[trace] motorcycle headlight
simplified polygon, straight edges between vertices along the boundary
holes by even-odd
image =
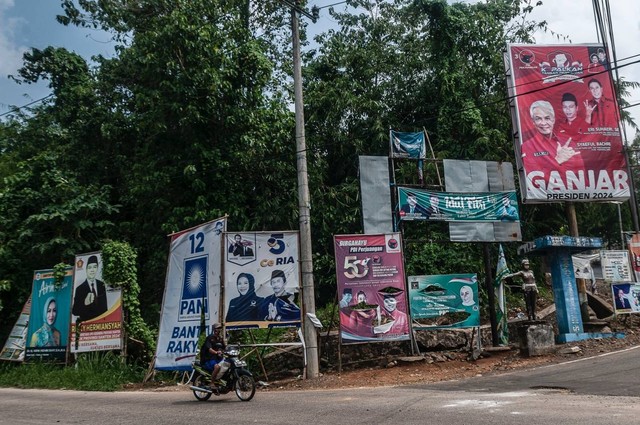
[[[235,363],[236,367],[246,367],[248,363],[242,360],[236,360]]]
[[[237,356],[239,356],[240,353],[239,350],[236,349],[232,349],[227,351],[227,354],[232,357]]]

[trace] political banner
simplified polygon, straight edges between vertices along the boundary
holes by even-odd
[[[629,260],[629,253],[625,250],[603,250],[600,254],[601,266],[603,275],[603,279],[607,282],[628,282],[633,281]]]
[[[76,255],[74,270],[74,292],[72,308],[70,344],[70,352],[74,353],[110,350],[117,350],[122,348],[122,323],[123,319],[121,290],[105,284],[102,280],[102,273],[103,269],[102,256],[100,252]]]
[[[498,260],[496,269],[496,273],[493,284],[497,303],[496,314],[496,327],[499,343],[501,345],[508,345],[509,341],[508,322],[506,303],[505,288],[503,278],[510,273],[504,252],[501,244],[500,243],[499,248]]]
[[[399,132],[391,129],[390,134],[390,149],[392,158],[402,158],[425,159],[426,155],[426,149],[425,136],[424,132]]]
[[[625,283],[620,283],[612,284],[612,295],[615,314],[621,314],[636,313],[640,312],[640,284],[632,282]]]
[[[221,254],[222,234],[226,227],[226,218],[222,218],[171,235],[170,250],[160,322],[156,354],[155,368],[159,370],[191,370],[191,364],[198,355],[198,340],[201,333],[212,334],[212,325],[217,322],[221,322],[219,312],[222,253]]]
[[[640,234],[633,234],[628,244],[628,248],[633,270],[634,279],[636,282],[640,282]]]
[[[31,297],[32,301],[29,319],[25,357],[26,361],[37,359],[42,360],[52,360],[62,362],[66,361],[67,344],[69,339],[70,308],[73,283],[72,279],[73,269],[69,267],[57,288],[52,269],[34,271]]]
[[[288,231],[286,232],[257,232],[225,233],[224,296],[225,325],[227,329],[288,327],[299,326],[301,322],[299,248],[298,232]]]
[[[444,275],[409,276],[409,295],[413,329],[444,328],[461,328],[476,327],[480,325],[480,319],[477,274],[452,274]]]
[[[444,221],[491,222],[499,222],[504,221],[519,222],[519,214],[516,191],[482,193],[459,193],[437,192],[412,188],[398,187],[399,212],[400,220],[410,221],[417,220]]]
[[[577,202],[606,201],[626,201],[630,195],[630,185],[619,127],[619,113],[605,49],[600,44],[542,45],[509,44],[508,51],[511,78],[510,90],[515,102],[518,137],[514,146],[519,168],[523,202],[533,203],[566,201]]]
[[[14,326],[11,330],[9,335],[0,354],[0,360],[15,361],[24,361],[28,327],[29,317],[31,306],[31,297],[30,295],[23,307],[19,316]]]
[[[405,340],[409,339],[409,325],[401,241],[399,232],[375,235],[334,235],[334,241],[338,292],[341,297],[339,304],[340,330],[343,343]]]

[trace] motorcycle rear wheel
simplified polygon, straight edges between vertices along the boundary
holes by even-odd
[[[235,392],[238,398],[242,401],[250,401],[254,397],[256,389],[255,379],[251,376],[245,375],[240,375],[237,380],[235,384]]]
[[[198,401],[207,401],[212,395],[212,393],[201,391],[193,390],[193,393],[195,397]],[[194,380],[193,384],[194,386],[202,388],[208,385],[207,379],[202,375],[200,375]]]

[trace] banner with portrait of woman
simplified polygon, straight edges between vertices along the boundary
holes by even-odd
[[[510,94],[515,104],[515,150],[520,175],[521,193],[524,202],[535,203],[568,201],[572,202],[625,201],[630,197],[630,184],[619,126],[620,115],[612,82],[607,53],[603,46],[598,44],[538,45],[510,44],[508,48],[508,69]]]
[[[65,363],[69,335],[70,309],[72,290],[72,268],[68,267],[60,283],[56,283],[53,269],[35,271],[32,284],[31,307],[27,336],[27,342],[25,354],[25,360],[51,360]]]
[[[226,329],[297,327],[301,322],[300,273],[299,258],[299,233],[294,231],[284,232],[230,232],[224,234],[225,259],[224,264],[224,321]]]
[[[341,339],[343,343],[409,340],[409,319],[406,298],[405,276],[404,272],[401,241],[399,232],[375,235],[334,235],[334,242],[338,293],[340,298],[339,309]]]

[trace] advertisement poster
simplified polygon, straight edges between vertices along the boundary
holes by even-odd
[[[25,357],[26,361],[37,359],[42,360],[51,360],[63,362],[66,360],[66,352],[69,336],[70,308],[73,284],[72,279],[73,268],[68,268],[60,286],[56,288],[52,269],[34,271],[32,288],[30,317],[28,327],[26,352]]]
[[[122,298],[120,289],[112,288],[105,284],[102,279],[103,264],[101,252],[76,255],[74,269],[74,292],[72,306],[70,349],[72,353],[108,350],[122,349]]]
[[[222,218],[170,235],[171,242],[156,352],[155,368],[159,370],[191,370],[191,364],[199,354],[198,339],[201,331],[207,334],[212,333],[212,325],[217,322],[221,322],[219,312],[222,253],[221,254],[222,234],[226,228],[226,218]],[[205,329],[201,329],[201,323],[205,324]]]
[[[409,339],[409,319],[407,306],[405,280],[400,233],[375,235],[334,235],[338,293],[340,297],[339,310],[341,338],[343,343],[403,340]]]
[[[640,283],[640,234],[633,234],[628,244],[628,246],[635,281]]]
[[[464,328],[480,326],[480,319],[477,274],[453,274],[449,275],[408,276],[411,315],[414,329],[443,328]]]
[[[400,132],[392,130],[390,132],[390,142],[391,158],[402,158],[425,159],[426,153],[425,134],[422,132]]]
[[[603,274],[603,279],[607,282],[628,282],[633,281],[629,260],[629,253],[625,250],[603,250],[600,254],[602,272]]]
[[[24,361],[27,333],[28,329],[29,315],[31,307],[31,296],[29,296],[15,324],[10,333],[0,354],[0,360],[17,361]]]
[[[629,180],[619,127],[619,112],[612,85],[607,54],[602,45],[596,44],[546,45],[530,45],[510,44],[508,49],[511,78],[510,89],[516,105],[518,138],[516,138],[515,151],[518,160],[523,201],[532,203],[570,201],[575,202],[608,201],[625,201],[630,197]]]
[[[488,193],[458,193],[436,192],[419,189],[398,187],[399,215],[401,220],[463,221],[474,222],[498,222],[502,221],[519,222],[519,212],[516,191],[511,191]]]
[[[225,258],[224,269],[224,309],[225,325],[227,329],[288,327],[300,325],[301,314],[299,249],[298,232],[258,232],[224,233]]]
[[[640,284],[636,284],[632,282],[612,284],[612,292],[614,308],[616,314],[623,314],[640,312]]]

